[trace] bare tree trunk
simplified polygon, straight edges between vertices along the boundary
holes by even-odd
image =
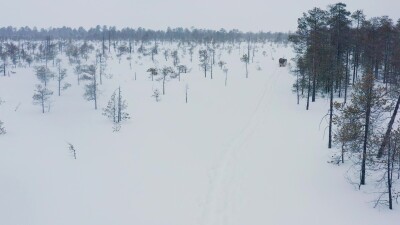
[[[296,75],[296,90],[297,100],[297,104],[299,104],[300,95],[299,94],[299,72],[297,72]]]
[[[104,34],[103,32],[102,41],[102,53],[104,56],[105,52],[105,39]]]
[[[348,72],[349,56],[349,52],[347,52],[346,57],[346,64],[345,79],[344,85],[345,85],[344,99],[344,103],[346,104],[347,98],[348,80],[349,80],[348,75],[349,70]]]
[[[118,91],[118,106],[117,117],[117,121],[118,123],[121,122],[121,105],[122,107],[121,98],[121,91],[119,86]]]
[[[250,58],[250,40],[248,40],[248,52],[247,50],[248,54],[247,53],[248,56],[248,62]],[[247,78],[247,77],[246,76],[246,78]]]
[[[330,101],[330,107],[329,124],[329,133],[328,148],[331,148],[332,146],[332,127],[333,111],[333,97],[334,87],[333,78],[331,78],[331,84]]]
[[[316,94],[316,75],[317,77],[316,70],[316,61],[315,63],[316,57],[316,42],[315,38],[316,32],[317,22],[315,19],[314,23],[314,27],[313,44],[314,44],[313,51],[312,64],[313,62],[313,72],[312,70],[313,79],[312,102],[315,102]]]
[[[111,46],[111,31],[109,31],[108,34],[108,40],[109,44],[107,45],[109,45],[108,49],[110,54]]]
[[[393,210],[392,209],[392,183],[393,165],[393,161],[391,160],[394,160],[394,153],[393,151],[393,158],[391,155],[391,147],[390,145],[388,149],[387,164],[387,183],[388,191],[389,209]],[[395,145],[393,150],[394,151],[396,146]]]
[[[94,72],[94,73],[93,77],[94,76],[93,80],[94,84],[94,98],[95,106],[95,110],[97,110],[97,85],[96,72]]]
[[[246,78],[248,78],[248,65],[247,67],[248,63],[248,62],[245,63],[246,67]]]
[[[314,55],[313,57],[313,75],[312,90],[312,102],[315,102],[316,90],[316,69]]]
[[[225,88],[227,85],[227,79],[228,75],[227,77],[227,72],[225,72]]]
[[[211,79],[213,79],[213,64],[211,62],[210,66],[211,72]]]
[[[61,67],[59,62],[58,71],[59,69],[58,73],[59,71],[58,76],[58,96],[60,96],[61,88]]]
[[[344,143],[342,143],[341,150],[341,160],[343,164],[344,162],[344,155],[345,151],[344,147]]]
[[[42,113],[44,114],[45,113],[44,108],[45,108],[44,103],[45,102],[44,98],[45,98],[43,93],[41,93],[41,99]]]
[[[307,96],[306,110],[309,110],[310,94],[311,90],[311,78],[309,75],[308,81]]]
[[[164,75],[163,78],[163,95],[165,95],[165,85],[166,75]]]
[[[102,55],[100,55],[99,58],[100,58],[99,61],[100,61],[99,68],[99,74],[100,84],[102,84],[102,71],[103,73],[102,69],[103,71],[102,64]]]
[[[365,121],[365,127],[363,144],[362,161],[361,168],[361,172],[360,185],[365,185],[366,164],[367,152],[368,137],[370,121],[371,107],[372,88],[373,86],[372,84],[368,84],[372,86],[370,86],[368,92],[366,108]]]
[[[187,104],[188,102],[188,86],[186,86],[185,93],[185,100]]]
[[[388,127],[384,137],[381,145],[378,151],[377,158],[381,158],[383,154],[385,146],[386,146],[390,136],[392,128],[394,122],[399,108],[400,102],[400,94],[399,94],[395,107],[394,111],[388,124]]]

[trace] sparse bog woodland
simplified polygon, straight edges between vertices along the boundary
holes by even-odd
[[[237,29],[168,28],[164,30],[99,25],[91,28],[62,26],[49,28],[2,26],[0,33],[0,225],[100,225],[157,224],[240,225],[244,224],[305,225],[396,225],[400,219],[400,126],[398,113],[400,102],[400,22],[388,16],[368,17],[362,9],[350,11],[345,3],[334,3],[323,8],[315,7],[298,14],[297,29],[291,32],[244,32]]]

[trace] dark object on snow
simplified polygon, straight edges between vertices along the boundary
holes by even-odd
[[[279,58],[279,66],[281,67],[285,67],[287,63],[287,59],[283,58]]]

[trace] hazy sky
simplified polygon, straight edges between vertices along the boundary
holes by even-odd
[[[217,29],[221,28],[230,29],[235,28],[245,31],[282,31],[295,30],[297,25],[297,19],[302,13],[316,6],[325,9],[328,4],[332,4],[339,1],[319,0],[200,0],[79,0],[1,0],[0,26],[26,26],[42,28],[66,26],[75,27],[81,26],[86,28],[98,25],[112,25],[118,28],[127,27],[141,27],[155,29],[165,29],[169,26],[190,28],[191,27]],[[368,17],[387,15],[395,21],[400,17],[400,0],[344,0],[348,10],[352,11],[362,8]]]

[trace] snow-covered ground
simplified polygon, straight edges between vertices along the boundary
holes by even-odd
[[[145,71],[153,65],[149,56],[140,58],[135,53],[131,71],[128,60],[109,60],[107,71],[113,75],[112,79],[105,79],[100,87],[99,110],[94,110],[93,103],[83,100],[83,84],[78,86],[72,70],[68,65],[68,80],[73,86],[60,96],[53,95],[50,113],[42,114],[40,107],[32,104],[34,85],[38,83],[32,68],[18,69],[8,77],[0,77],[0,96],[5,102],[0,107],[0,118],[4,123],[8,133],[0,137],[0,225],[112,225],[138,224],[149,225],[239,225],[248,224],[355,225],[400,224],[399,210],[373,209],[373,195],[358,190],[346,180],[346,166],[338,167],[328,163],[332,152],[328,151],[324,134],[325,124],[320,122],[328,108],[328,102],[320,98],[307,112],[303,104],[296,106],[296,97],[291,90],[294,79],[287,68],[279,68],[277,60],[281,56],[292,57],[291,48],[264,45],[267,55],[263,57],[261,48],[249,67],[249,78],[245,79],[245,67],[236,48],[230,53],[222,52],[221,59],[228,63],[228,86],[224,86],[224,72],[215,65],[213,79],[206,78],[198,65],[198,48],[195,52],[193,64],[189,64],[189,55],[180,58],[192,69],[190,73],[182,75],[181,81],[173,80],[166,83],[166,93],[158,103],[151,96],[155,88],[161,88],[161,82],[151,80]],[[111,122],[101,114],[112,93],[120,85],[132,119],[123,123],[120,132],[113,132]],[[68,149],[69,142],[78,150],[75,161]],[[160,52],[157,65],[171,64],[172,58],[167,63]],[[186,84],[188,88],[188,104],[184,103]],[[50,81],[50,87],[55,91],[56,81]]]

